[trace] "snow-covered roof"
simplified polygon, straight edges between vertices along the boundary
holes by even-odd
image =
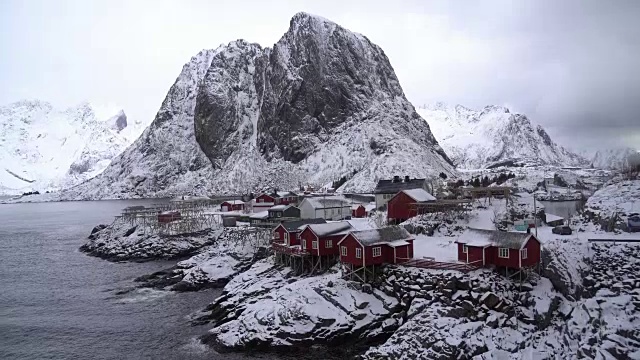
[[[436,198],[423,189],[421,188],[418,188],[414,189],[410,189],[401,191],[410,197],[415,201],[417,202],[421,202],[436,201]]]
[[[368,246],[382,244],[387,244],[391,246],[391,243],[400,242],[405,242],[414,238],[409,234],[407,230],[399,226],[391,226],[382,228],[357,231],[352,231],[351,235],[364,246]],[[394,246],[400,246],[399,244]]]
[[[530,234],[518,232],[506,232],[495,230],[474,229],[470,228],[461,235],[456,242],[465,244],[469,246],[480,247],[486,247],[491,246],[515,249],[521,249],[532,235]]]
[[[369,219],[365,218],[360,218],[362,219],[358,219],[344,220],[347,222],[352,226],[354,230],[358,231],[365,230],[369,230],[377,228],[376,225],[369,221]]]
[[[270,211],[280,211],[284,210],[290,206],[288,205],[276,205],[269,208]]]
[[[351,209],[354,210],[355,210],[362,206],[364,207],[363,204],[353,204],[352,206],[351,204]]]
[[[311,204],[314,209],[333,208],[350,207],[350,204],[346,200],[339,198],[310,197],[304,199]]]
[[[275,193],[278,197],[282,197],[297,196],[296,194],[290,191],[279,191]]]
[[[245,204],[244,203],[244,201],[240,200],[226,200],[228,201],[223,201],[223,203],[227,203],[233,205]]]
[[[545,213],[546,222],[552,222],[564,220],[564,218],[563,217],[548,213]]]
[[[263,211],[250,215],[250,219],[264,219],[268,218],[268,211]]]
[[[304,231],[304,227],[309,227],[317,236],[321,237],[325,236],[334,235],[345,234],[354,229],[348,222],[344,221],[338,222],[333,222],[322,224],[315,224],[305,225],[299,228]]]
[[[305,225],[314,224],[325,224],[327,220],[320,218],[317,218],[313,219],[307,219],[296,221],[290,221],[281,223],[282,226],[289,232],[296,230],[300,230],[301,227],[302,229]]]
[[[394,181],[393,179],[385,180],[379,180],[377,185],[373,193],[380,194],[394,194],[403,190],[422,188],[426,179],[409,179],[409,181],[405,181],[404,177],[398,180]]]
[[[368,204],[366,205],[365,206],[365,210],[368,212],[376,209],[376,205],[374,204]]]

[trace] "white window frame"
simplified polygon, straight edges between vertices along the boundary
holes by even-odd
[[[333,242],[330,240],[325,240],[325,248],[332,248],[333,246]]]
[[[503,258],[508,259],[509,257],[509,248],[499,248],[498,258]],[[503,252],[506,252],[506,256],[503,255]]]
[[[312,249],[318,249],[318,240],[312,240]]]
[[[362,258],[362,249],[360,248],[356,248],[356,258],[358,259]]]
[[[381,247],[377,246],[379,247],[373,247],[372,252],[373,250],[373,257],[380,257],[381,255]]]
[[[285,243],[289,244],[289,235],[286,231],[284,234],[284,239]]]
[[[341,256],[347,256],[347,247],[345,246],[341,246]]]
[[[279,240],[280,238],[280,232],[278,231],[274,231],[275,235],[274,238]]]
[[[306,248],[306,240],[303,239],[302,242],[302,248],[306,250],[307,246]]]
[[[520,250],[521,254],[521,259],[527,259],[528,255],[528,249],[525,248]]]
[[[468,254],[468,249],[467,245],[463,244],[462,252],[466,254],[467,252]]]
[[[282,212],[277,212],[276,215],[277,213],[277,217],[282,217]]]

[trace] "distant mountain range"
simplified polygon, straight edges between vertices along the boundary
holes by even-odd
[[[619,170],[623,168],[632,158],[637,158],[639,154],[638,150],[627,147],[620,148],[602,149],[589,152],[583,152],[583,156],[587,158],[592,166],[596,168]]]
[[[35,100],[26,100],[13,103],[0,107],[0,194],[18,194],[22,192],[54,190],[71,187],[100,173],[108,166],[112,158],[118,155],[138,136],[142,129],[142,124],[130,125],[124,112],[120,109],[112,109],[100,107],[84,102],[74,107],[59,110],[47,102]]]
[[[551,165],[566,166],[586,166],[589,160],[555,143],[541,125],[533,125],[526,115],[513,113],[507,107],[497,106],[487,106],[480,110],[473,110],[461,105],[451,106],[442,103],[438,103],[432,106],[424,106],[416,110],[428,122],[434,135],[447,154],[459,168],[470,169],[477,169],[506,164]]]
[[[169,196],[177,194],[237,193],[275,187],[294,189],[303,184],[324,185],[345,177],[341,191],[372,191],[378,179],[399,175],[415,177],[436,176],[442,172],[450,175],[455,172],[452,163],[434,137],[429,127],[406,98],[392,67],[383,51],[364,36],[350,31],[326,19],[300,12],[292,18],[288,30],[272,48],[264,48],[240,39],[213,50],[203,50],[188,62],[169,91],[154,121],[134,144],[114,160],[106,170],[95,178],[65,193],[64,197],[72,199],[159,196]]]

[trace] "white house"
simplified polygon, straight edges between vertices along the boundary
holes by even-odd
[[[329,197],[309,197],[303,199],[299,206],[302,219],[306,219],[321,218],[327,220],[339,220],[351,216],[351,204],[343,198]]]

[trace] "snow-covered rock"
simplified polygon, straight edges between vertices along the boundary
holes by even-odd
[[[640,180],[623,180],[625,181],[614,180],[604,187],[597,191],[587,200],[582,215],[582,219],[586,222],[590,222],[596,225],[601,229],[607,231],[628,231],[627,221],[630,215],[636,213],[640,213]]]
[[[350,283],[341,279],[339,273],[331,272],[325,275],[302,278],[290,277],[287,268],[281,270],[274,267],[272,257],[258,262],[247,271],[237,276],[228,283],[222,296],[209,307],[215,326],[206,337],[207,342],[225,349],[249,349],[275,347],[291,348],[296,346],[325,345],[349,338],[354,342],[385,332],[391,332],[399,326],[397,319],[389,320],[397,309],[398,301],[378,290],[368,294],[359,290]]]
[[[472,110],[461,105],[449,106],[438,102],[435,106],[427,106],[417,109],[418,113],[428,122],[435,137],[446,152],[458,167],[469,169],[477,169],[506,164],[586,165],[587,161],[582,157],[555,143],[540,125],[535,125],[523,114],[511,113],[509,109],[501,106],[487,106],[481,110]]]
[[[78,184],[99,174],[109,165],[112,159],[118,155],[135,140],[142,130],[142,125],[138,122],[131,124],[122,110],[117,108],[103,107],[84,102],[77,106],[65,109],[57,109],[47,102],[34,100],[17,102],[0,107],[0,158],[2,162],[0,170],[0,193],[14,194],[37,190],[41,192],[69,187]]]
[[[80,247],[80,250],[90,255],[113,261],[167,259],[184,257],[194,253],[205,246],[214,243],[223,231],[222,229],[207,229],[193,233],[173,235],[165,235],[159,234],[151,228],[138,225],[133,226],[126,222],[121,221],[108,225],[99,225],[93,229],[88,242]]]
[[[443,172],[450,175],[455,171],[450,161],[438,144],[429,127],[406,98],[384,51],[363,36],[352,32],[328,20],[300,12],[292,18],[289,29],[271,49],[240,40],[200,53],[187,64],[170,90],[154,122],[127,151],[113,161],[103,174],[63,195],[71,199],[160,196],[182,193],[236,193],[268,187],[295,188],[308,183],[320,186],[346,176],[342,189],[368,191],[375,187],[377,179],[400,175],[423,177]]]

